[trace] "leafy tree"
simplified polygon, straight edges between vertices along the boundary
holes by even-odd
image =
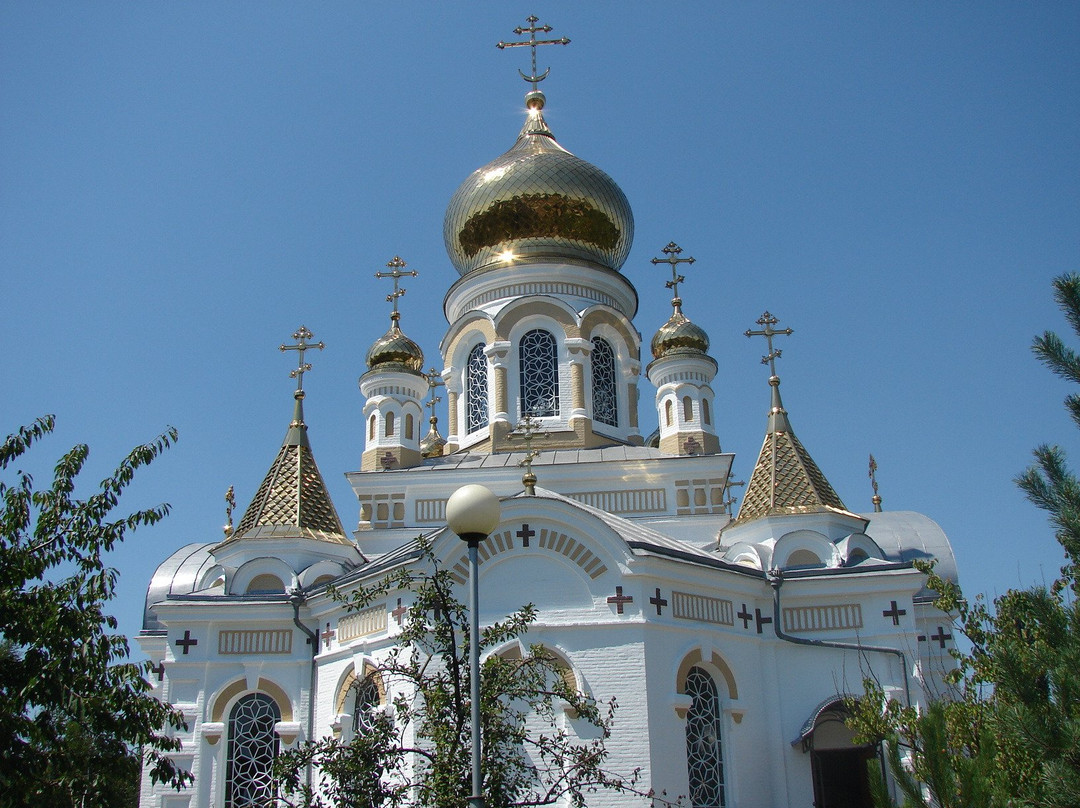
[[[866,682],[866,696],[853,706],[853,725],[863,739],[887,739],[890,769],[907,807],[920,806],[1080,806],[1080,608],[1077,572],[1080,559],[1080,483],[1068,467],[1059,447],[1044,445],[1035,449],[1035,464],[1015,480],[1031,502],[1048,512],[1067,559],[1060,576],[1048,589],[1011,590],[994,600],[992,608],[981,595],[968,604],[955,586],[927,569],[929,586],[940,594],[936,606],[956,616],[956,629],[970,640],[971,652],[952,652],[958,666],[950,673],[951,697],[932,704],[922,713],[892,701],[871,681]],[[1034,353],[1056,374],[1080,384],[1080,356],[1053,332],[1047,332],[1033,342]],[[1055,298],[1076,334],[1080,337],[1080,275],[1065,275],[1054,280]],[[877,806],[894,805],[873,767]],[[1070,394],[1064,403],[1080,427],[1080,395]]]
[[[277,768],[286,801],[312,807],[337,806],[344,808],[460,808],[470,797],[469,623],[466,608],[455,598],[450,573],[439,566],[428,541],[419,538],[420,560],[349,596],[334,593],[353,610],[363,609],[394,591],[411,591],[415,597],[393,649],[370,675],[392,694],[389,709],[377,711],[348,745],[332,739],[309,742],[279,757]],[[490,654],[481,668],[482,765],[486,805],[503,807],[551,805],[565,798],[574,806],[584,806],[588,794],[602,788],[651,798],[635,788],[637,772],[621,778],[606,769],[606,745],[616,704],[598,702],[579,691],[557,657],[537,643],[522,654]],[[529,604],[511,616],[482,630],[481,649],[495,649],[526,634],[537,613]],[[322,786],[308,787],[303,781],[304,768],[312,763],[322,772]]]
[[[189,779],[161,753],[180,747],[169,731],[185,727],[182,714],[152,697],[145,677],[149,666],[130,663],[127,638],[114,632],[118,623],[103,610],[114,594],[117,572],[106,566],[104,557],[131,529],[156,523],[169,512],[166,504],[118,518],[112,513],[137,470],[151,462],[177,438],[174,429],[131,452],[89,499],[74,498],[76,479],[89,454],[86,445],[75,446],[57,462],[51,487],[35,491],[30,474],[11,470],[36,442],[53,430],[55,420],[49,415],[7,437],[0,446],[0,470],[12,479],[0,479],[0,806],[51,804],[89,806],[114,805],[131,771],[133,750],[141,750],[154,778],[178,786]]]

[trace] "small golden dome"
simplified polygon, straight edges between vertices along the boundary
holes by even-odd
[[[431,423],[429,431],[420,442],[420,450],[421,456],[425,458],[434,457],[441,457],[444,452],[446,444],[446,440],[439,434],[436,422],[437,418],[433,417],[429,419]]]
[[[423,352],[419,345],[404,334],[400,329],[397,316],[392,316],[392,324],[388,332],[374,342],[367,354],[367,363],[370,370],[402,370],[419,374],[424,363]]]
[[[655,359],[674,354],[706,354],[710,344],[708,336],[706,332],[683,315],[681,311],[677,309],[666,323],[656,332],[651,342],[651,351]]]
[[[543,104],[530,106],[529,117],[512,149],[471,174],[452,196],[444,220],[444,237],[449,257],[461,275],[481,269],[504,267],[516,262],[541,261],[586,261],[619,271],[631,248],[634,227],[632,211],[624,193],[604,171],[570,153],[556,142],[539,111]]]

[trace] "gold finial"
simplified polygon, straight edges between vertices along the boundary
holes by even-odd
[[[666,263],[670,265],[672,275],[672,279],[665,284],[666,288],[673,290],[673,298],[671,302],[676,313],[681,313],[681,300],[678,290],[678,284],[685,282],[685,277],[678,273],[677,264],[684,263],[692,265],[695,261],[694,257],[684,258],[677,257],[682,253],[682,248],[674,242],[670,242],[662,251],[668,258],[651,258],[651,263],[655,265]]]
[[[282,344],[279,349],[283,352],[293,350],[298,351],[298,367],[290,372],[290,378],[297,378],[297,393],[299,398],[303,398],[303,374],[311,370],[311,363],[304,363],[304,354],[307,350],[314,349],[322,350],[326,345],[321,341],[317,343],[306,342],[314,336],[303,324],[292,336],[299,342],[295,345]]]
[[[535,486],[537,479],[532,469],[532,462],[541,454],[540,450],[532,448],[532,441],[542,428],[530,412],[526,412],[516,427],[514,431],[507,435],[507,440],[511,441],[520,438],[525,444],[526,453],[524,459],[517,465],[526,469],[522,479],[526,494],[535,496]],[[550,432],[544,430],[543,437],[550,437]]]
[[[416,270],[403,271],[408,264],[396,255],[385,265],[392,270],[388,272],[375,272],[376,279],[392,278],[394,283],[394,292],[386,296],[386,301],[392,303],[392,311],[391,318],[395,323],[399,318],[397,299],[405,294],[406,290],[399,287],[400,277],[415,277],[419,274]]]
[[[878,492],[878,484],[876,480],[876,473],[878,466],[873,455],[869,454],[869,468],[868,475],[871,481],[873,492],[872,502],[874,506],[874,512],[882,512],[882,499]]]
[[[226,523],[223,529],[225,538],[227,539],[233,534],[233,514],[236,504],[234,492],[234,487],[230,485],[225,495],[226,507]]]
[[[497,48],[501,49],[524,46],[531,47],[531,75],[525,75],[519,68],[519,73],[524,80],[532,84],[532,90],[527,97],[527,102],[530,107],[543,108],[543,95],[539,92],[537,87],[538,83],[546,78],[550,71],[550,66],[541,74],[537,74],[536,59],[536,47],[543,45],[566,45],[570,44],[570,39],[565,37],[551,40],[537,40],[536,33],[548,33],[553,30],[551,25],[537,26],[538,18],[532,14],[527,19],[528,27],[516,27],[513,32],[519,36],[528,33],[530,37],[529,41],[519,42],[509,42],[501,41],[496,44]]]
[[[762,357],[761,363],[769,365],[771,377],[776,377],[774,360],[781,357],[782,350],[773,348],[772,338],[777,335],[791,335],[794,330],[790,328],[779,330],[771,328],[779,322],[770,312],[766,311],[755,323],[764,327],[762,330],[748,330],[743,333],[746,337],[761,336],[766,337],[769,353]]]

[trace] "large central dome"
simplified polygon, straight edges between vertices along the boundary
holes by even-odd
[[[478,270],[539,261],[585,261],[618,271],[629,253],[633,237],[633,215],[624,193],[605,172],[570,153],[557,143],[541,115],[542,102],[529,110],[529,117],[514,146],[498,158],[473,172],[460,186],[449,203],[444,222],[444,237],[449,257],[461,275]]]

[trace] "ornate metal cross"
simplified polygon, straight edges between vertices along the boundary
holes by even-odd
[[[764,336],[767,341],[769,353],[762,357],[761,363],[769,365],[771,376],[776,376],[774,360],[782,356],[782,350],[773,348],[772,338],[777,335],[789,335],[793,334],[793,329],[789,328],[781,330],[771,328],[780,321],[766,310],[756,323],[763,326],[763,330],[748,330],[743,334],[748,337],[759,336]]]
[[[299,342],[295,345],[287,345],[283,344],[279,347],[282,352],[293,350],[298,351],[298,367],[290,372],[290,378],[297,378],[297,391],[303,391],[303,374],[311,369],[311,363],[304,363],[304,354],[307,350],[314,349],[322,350],[326,347],[322,341],[310,344],[307,340],[311,339],[314,335],[303,325],[291,336]]]
[[[672,289],[674,298],[672,302],[678,308],[681,304],[677,284],[685,282],[685,277],[678,273],[677,265],[681,263],[691,264],[695,263],[695,257],[683,258],[677,257],[682,253],[682,248],[674,242],[670,242],[662,251],[668,258],[651,258],[651,263],[655,265],[666,263],[670,265],[672,275],[672,279],[665,284],[666,288]]]
[[[433,366],[424,377],[427,382],[429,390],[430,398],[426,405],[429,409],[431,418],[435,416],[434,410],[436,405],[441,401],[441,397],[435,395],[436,388],[445,384],[440,375]]]
[[[230,485],[225,495],[226,507],[226,515],[227,517],[226,524],[223,530],[226,538],[229,538],[233,532],[233,512],[236,506],[234,487]]]
[[[535,493],[534,489],[536,477],[532,469],[532,463],[542,452],[531,447],[532,441],[542,428],[529,412],[526,412],[516,427],[514,431],[507,435],[507,440],[513,440],[519,438],[524,441],[526,451],[524,459],[518,463],[519,467],[526,468],[522,479],[527,494],[531,495]],[[550,432],[546,431],[542,433],[544,437],[550,436]]]
[[[876,472],[878,467],[874,457],[871,453],[869,456],[869,469],[868,474],[871,481],[873,491],[872,504],[873,502],[875,512],[881,512],[882,497],[879,494],[878,484],[876,480]]]
[[[375,272],[376,279],[392,278],[394,283],[394,290],[392,294],[386,296],[386,301],[392,303],[393,309],[392,317],[395,319],[398,311],[397,299],[405,294],[406,290],[399,287],[400,278],[408,276],[415,277],[419,274],[416,270],[403,271],[408,264],[395,254],[392,260],[386,264],[392,270],[389,272]]]
[[[509,42],[501,41],[496,44],[497,48],[502,49],[523,46],[529,46],[531,50],[531,64],[532,68],[531,75],[525,75],[519,68],[519,73],[525,81],[531,82],[533,91],[537,90],[538,83],[546,78],[550,71],[550,67],[545,70],[543,74],[537,75],[536,58],[536,47],[543,45],[566,45],[570,44],[570,39],[565,37],[551,40],[536,40],[536,33],[548,33],[554,29],[549,25],[537,26],[538,18],[531,14],[527,19],[529,27],[525,28],[520,26],[514,29],[514,33],[520,36],[527,33],[531,36],[528,42]]]

